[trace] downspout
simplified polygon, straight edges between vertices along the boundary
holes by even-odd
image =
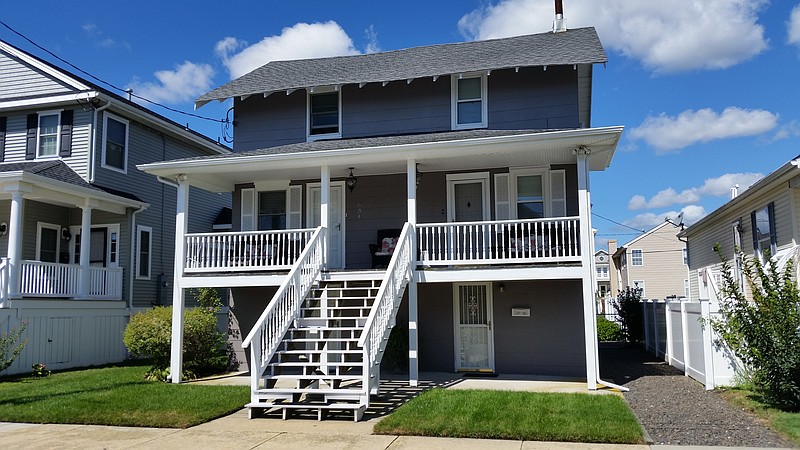
[[[135,244],[136,230],[136,215],[149,207],[145,205],[140,207],[139,209],[131,213],[130,225],[131,229],[130,238],[130,259],[128,299],[128,307],[130,311],[132,311],[133,305],[133,299],[135,275],[135,252],[136,248]]]
[[[88,155],[88,163],[87,167],[88,175],[88,182],[93,184],[95,173],[95,153],[97,145],[97,136],[96,132],[97,128],[98,113],[110,107],[112,102],[109,99],[106,104],[93,110],[93,116],[91,130],[92,139],[90,141],[90,145]]]

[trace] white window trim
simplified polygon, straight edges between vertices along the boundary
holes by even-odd
[[[127,162],[129,154],[129,143],[130,125],[129,121],[113,114],[105,113],[103,121],[102,152],[101,167],[114,171],[122,173],[127,173]],[[122,169],[112,166],[106,164],[106,153],[108,121],[109,118],[122,123],[125,125],[125,135],[124,152],[123,167]]]
[[[120,241],[120,224],[92,224],[90,229],[105,228],[108,235],[108,240],[105,251],[106,255],[107,267],[112,268],[119,267],[120,251],[121,242]],[[81,235],[81,226],[77,225],[75,226],[70,226],[70,234],[73,236],[69,243],[69,260],[71,264],[75,261],[76,247],[76,241],[75,237]],[[116,261],[111,262],[111,233],[117,233],[117,238]]]
[[[456,130],[468,129],[485,128],[488,126],[488,111],[487,74],[484,72],[472,72],[474,73],[455,74],[451,76],[451,129]],[[457,112],[458,96],[458,80],[466,78],[478,78],[479,76],[481,80],[481,115],[482,119],[480,123],[459,124]]]
[[[136,263],[135,272],[137,280],[148,280],[151,278],[152,270],[152,244],[153,238],[152,227],[137,225],[136,242]],[[148,252],[148,272],[146,276],[140,275],[141,249],[141,238],[142,232],[148,232],[150,236]]]
[[[306,130],[307,141],[310,142],[323,139],[338,139],[342,137],[342,98],[341,89],[335,86],[328,86],[324,87],[318,87],[311,89],[307,89],[307,93]],[[338,132],[336,133],[319,134],[313,135],[311,133],[311,96],[317,94],[331,93],[332,92],[338,92]]]
[[[483,215],[483,221],[491,220],[491,209],[489,188],[490,176],[489,172],[474,172],[476,173],[446,174],[447,190],[446,188],[447,202],[447,221],[455,221],[455,193],[454,184],[480,182],[482,185],[482,201],[484,202]]]
[[[51,229],[57,231],[56,247],[56,251],[57,263],[60,256],[61,231],[61,227],[60,225],[42,222],[37,222],[37,228],[36,251],[36,260],[41,262],[41,257],[40,253],[41,249],[41,239],[42,229]]]
[[[525,176],[533,176],[540,175],[542,178],[542,186],[544,207],[543,208],[544,218],[552,217],[552,210],[550,190],[549,168],[543,168],[531,168],[509,169],[510,181],[510,193],[509,191],[510,215],[511,219],[518,219],[518,203],[519,199],[518,190],[518,177]]]
[[[631,249],[631,266],[634,267],[643,267],[644,265],[644,251],[641,249]],[[636,251],[640,252],[641,256],[641,264],[636,264],[636,261],[634,257],[634,251]]]
[[[61,145],[61,112],[64,110],[49,110],[47,111],[40,111],[36,113],[38,114],[37,121],[36,152],[36,159],[58,159],[59,157]],[[56,148],[55,155],[40,155],[41,146],[40,148],[41,128],[41,120],[42,116],[48,116],[51,115],[57,115]]]

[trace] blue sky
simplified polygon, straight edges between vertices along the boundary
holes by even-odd
[[[611,238],[625,243],[638,235],[633,229],[646,230],[683,211],[690,224],[728,200],[730,187],[736,183],[743,189],[800,153],[800,5],[799,1],[735,0],[683,1],[563,0],[568,27],[595,26],[610,58],[606,67],[595,66],[592,126],[625,125],[626,131],[610,169],[592,176],[593,225],[598,229],[598,245]],[[553,18],[553,0],[460,0],[388,2],[362,1],[299,1],[293,2],[211,1],[173,2],[144,0],[135,3],[83,1],[78,9],[69,2],[48,1],[35,13],[18,2],[5,6],[1,20],[40,45],[99,78],[182,111],[193,112],[193,98],[269,60],[360,53],[549,31]],[[158,112],[216,139],[223,135],[219,124],[154,108]],[[2,26],[0,38],[49,61],[54,59]],[[208,104],[195,112],[216,119],[224,118],[229,104]]]

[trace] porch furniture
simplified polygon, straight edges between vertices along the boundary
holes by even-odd
[[[369,248],[372,261],[372,268],[387,267],[390,261],[399,237],[401,233],[401,229],[382,229],[377,231],[377,235],[376,244],[369,244]]]

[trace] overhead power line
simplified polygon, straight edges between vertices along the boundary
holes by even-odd
[[[175,113],[203,120],[226,124],[228,119],[217,119],[183,111],[167,106],[163,104],[146,98],[119,87],[84,70],[59,56],[35,42],[20,32],[19,32],[0,19],[0,24],[29,43],[77,71],[113,89],[131,96],[153,105]]]

